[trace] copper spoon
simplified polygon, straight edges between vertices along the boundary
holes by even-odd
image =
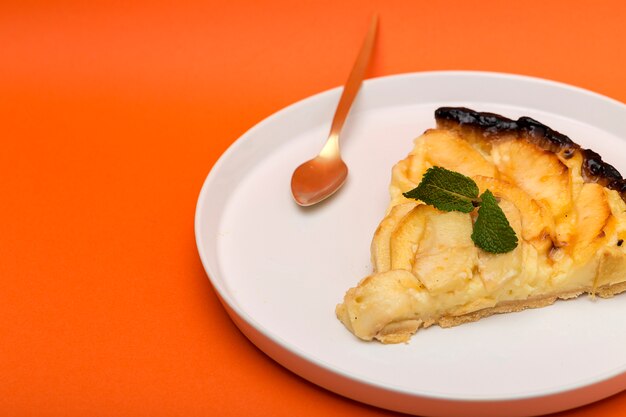
[[[339,146],[339,136],[353,102],[360,88],[371,56],[377,33],[377,16],[374,15],[365,39],[342,93],[332,123],[328,139],[319,154],[314,158],[302,164],[294,171],[291,181],[291,190],[296,203],[302,206],[309,206],[317,203],[327,198],[339,189],[345,181],[348,173],[347,166],[341,158]]]

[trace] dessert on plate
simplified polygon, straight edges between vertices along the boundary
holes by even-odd
[[[406,342],[419,329],[436,324],[442,327],[455,326],[491,315],[550,305],[558,299],[573,298],[585,293],[601,297],[610,297],[626,290],[626,182],[614,167],[604,162],[597,153],[579,146],[566,136],[528,117],[513,120],[491,113],[481,113],[465,108],[438,108],[435,113],[437,128],[428,130],[415,140],[413,151],[393,167],[390,188],[390,204],[374,235],[371,246],[373,273],[348,290],[342,302],[336,309],[337,316],[347,329],[363,340],[376,339],[384,343]],[[440,167],[470,178],[482,195],[489,189],[516,236],[516,244],[505,251],[482,250],[473,239],[479,208],[463,211],[442,211],[423,201],[405,196],[418,187],[429,169]]]

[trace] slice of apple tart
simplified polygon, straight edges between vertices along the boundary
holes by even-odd
[[[442,327],[454,326],[494,314],[546,306],[558,299],[568,299],[587,293],[606,298],[626,290],[626,195],[626,182],[615,168],[604,162],[596,152],[582,148],[567,137],[530,118],[523,117],[515,121],[496,114],[478,112],[464,108],[439,108],[435,113],[437,128],[429,130],[415,140],[414,148],[407,157],[393,167],[390,189],[391,201],[386,214],[374,234],[371,249],[374,272],[348,291],[336,310],[338,319],[359,338],[390,343],[406,342],[420,328],[437,324]],[[479,212],[442,211],[422,201],[406,198],[405,194],[417,187],[431,167],[441,167],[471,178],[481,193],[490,190],[517,237],[517,246],[504,253],[491,253],[479,248],[473,240],[472,231]]]

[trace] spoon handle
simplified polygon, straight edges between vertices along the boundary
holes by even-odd
[[[344,124],[353,102],[360,88],[367,68],[369,63],[376,37],[377,30],[378,17],[376,13],[372,18],[369,29],[357,58],[346,82],[333,119],[330,131],[329,138],[334,137],[336,142]]]

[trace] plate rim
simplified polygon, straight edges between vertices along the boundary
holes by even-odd
[[[307,354],[276,335],[240,308],[225,289],[211,277],[221,275],[219,271],[213,269],[202,249],[206,245],[201,230],[202,215],[207,194],[219,172],[230,156],[254,137],[254,133],[268,124],[303,106],[339,92],[343,86],[338,86],[310,95],[284,107],[266,117],[254,125],[233,141],[214,163],[203,183],[197,199],[194,222],[194,231],[196,244],[203,268],[220,301],[237,327],[250,339],[250,335],[236,321],[232,314],[273,343],[305,362],[352,381],[378,389],[412,397],[433,400],[479,403],[485,403],[533,400],[538,398],[558,396],[586,388],[606,383],[626,375],[626,364],[612,371],[607,371],[600,376],[585,379],[547,391],[543,390],[515,395],[501,395],[480,397],[476,396],[469,397],[453,396],[437,393],[411,391],[406,388],[381,384],[355,376]],[[505,79],[537,83],[568,90],[588,96],[596,100],[601,100],[618,107],[626,114],[626,104],[605,95],[580,87],[562,82],[543,78],[519,74],[485,71],[446,70],[438,71],[409,72],[382,76],[365,80],[363,87],[388,81],[415,78],[423,78],[435,76],[458,77],[462,76]],[[267,354],[282,366],[292,369],[273,356]],[[299,374],[306,379],[319,385],[316,381]]]

